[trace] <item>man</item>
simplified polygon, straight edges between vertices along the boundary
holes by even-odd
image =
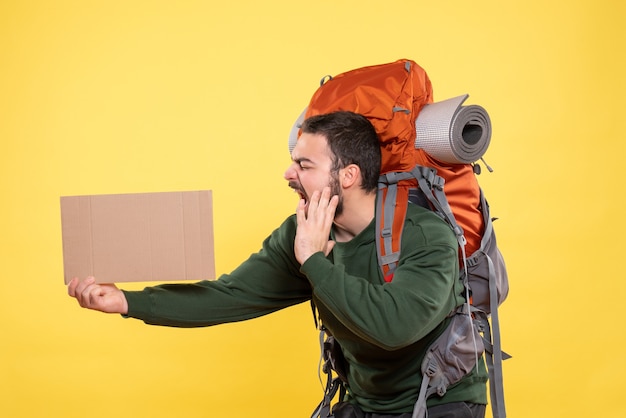
[[[457,241],[447,224],[430,211],[414,205],[409,208],[402,239],[402,253],[392,283],[385,283],[378,265],[375,240],[375,203],[381,156],[377,134],[367,118],[350,112],[336,112],[307,119],[301,129],[302,133],[292,153],[292,163],[285,173],[285,178],[300,197],[295,216],[291,216],[264,241],[262,249],[244,262],[230,274],[221,276],[218,280],[187,284],[162,285],[132,292],[120,290],[114,285],[97,285],[92,278],[71,281],[67,290],[83,307],[140,319],[149,324],[186,327],[207,326],[253,318],[312,299],[324,325],[340,344],[347,364],[348,392],[346,402],[336,410],[336,417],[369,417],[410,416],[421,385],[420,365],[428,346],[445,328],[448,314],[463,302],[462,285],[458,279]],[[483,417],[486,403],[486,373],[482,364],[443,396],[429,399],[429,417]]]

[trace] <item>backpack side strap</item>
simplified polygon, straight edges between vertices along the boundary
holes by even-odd
[[[476,297],[472,309],[475,324],[482,337],[485,348],[485,358],[489,374],[490,394],[493,418],[506,418],[504,398],[502,361],[511,357],[502,350],[498,307],[508,294],[508,278],[502,257],[498,249],[488,204],[481,189],[480,194],[481,209],[484,222],[484,230],[480,248],[468,258],[467,263],[470,274],[477,274],[486,278],[488,283],[486,291],[489,296],[488,304],[482,300],[477,302]],[[473,270],[480,264],[482,264],[482,271]],[[468,281],[469,277],[464,280]]]

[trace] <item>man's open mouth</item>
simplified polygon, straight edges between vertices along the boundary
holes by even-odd
[[[308,202],[308,198],[305,192],[300,186],[300,185],[294,182],[290,182],[289,185],[290,189],[291,187],[299,196],[301,200],[302,198],[305,202],[306,203]]]

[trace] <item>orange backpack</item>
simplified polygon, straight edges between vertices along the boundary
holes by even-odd
[[[409,172],[417,165],[435,168],[445,182],[447,199],[457,223],[464,233],[466,253],[471,254],[479,247],[484,227],[480,208],[480,189],[471,164],[452,164],[436,160],[423,149],[416,148],[416,119],[423,107],[433,102],[432,85],[425,70],[411,60],[399,60],[392,63],[363,67],[343,73],[333,77],[328,76],[323,79],[320,87],[313,95],[301,119],[320,114],[341,110],[346,110],[361,114],[368,118],[379,135],[382,155],[381,175],[399,172]],[[392,241],[389,249],[382,245],[380,257],[389,259],[388,255],[399,252],[401,236],[410,191],[417,188],[417,179],[401,179],[397,184],[396,206],[392,231]],[[383,262],[382,266],[385,279],[390,282],[394,266]],[[385,219],[382,212],[379,221]],[[385,199],[387,191],[383,191]]]
[[[358,113],[368,118],[378,133],[382,154],[382,162],[376,210],[376,240],[379,263],[386,282],[391,282],[400,254],[402,232],[408,205],[416,203],[431,209],[449,223],[459,242],[461,269],[459,276],[466,288],[466,304],[451,313],[451,325],[431,346],[422,364],[423,379],[413,416],[421,418],[426,415],[426,398],[433,395],[443,396],[450,385],[457,382],[475,367],[479,357],[485,352],[490,375],[493,418],[505,418],[501,361],[509,356],[501,350],[497,308],[508,295],[508,278],[504,262],[497,245],[488,206],[476,177],[480,170],[475,162],[480,159],[488,147],[491,134],[489,118],[480,106],[461,107],[467,95],[434,104],[431,83],[424,69],[411,60],[402,59],[391,63],[360,68],[331,77],[326,76],[293,127],[289,138],[290,152],[295,145],[302,121],[311,116],[342,110]],[[331,379],[333,365],[337,363],[331,350],[323,350],[328,380],[325,396],[312,416],[328,417],[331,402],[343,376]],[[332,346],[335,351],[337,343],[333,341],[323,347]]]

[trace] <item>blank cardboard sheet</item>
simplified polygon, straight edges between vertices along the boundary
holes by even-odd
[[[212,196],[211,190],[201,191],[98,195],[78,196],[65,196],[60,198],[62,229],[64,277],[66,285],[74,276],[83,279],[92,275],[100,283],[148,281],[211,280],[215,278]]]

